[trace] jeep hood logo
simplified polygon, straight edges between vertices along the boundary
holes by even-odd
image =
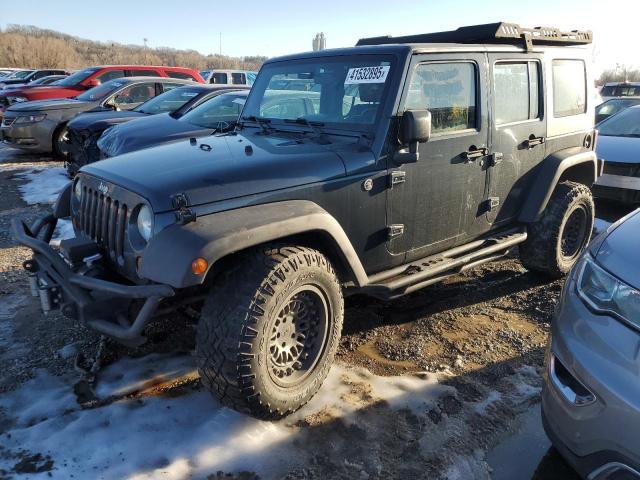
[[[103,182],[100,182],[97,189],[102,193],[105,195],[108,194],[109,188],[107,184]]]

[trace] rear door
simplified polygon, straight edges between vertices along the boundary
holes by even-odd
[[[419,159],[417,163],[402,165],[391,174],[397,183],[389,190],[388,215],[390,225],[402,225],[403,233],[390,237],[387,248],[394,254],[407,253],[407,260],[438,252],[456,244],[469,235],[470,230],[475,230],[475,215],[483,199],[486,178],[483,160],[488,144],[488,127],[486,115],[486,56],[481,53],[461,54],[427,54],[414,56],[401,104],[400,112],[412,109],[428,109],[432,116],[432,135],[429,141],[419,145]]]
[[[492,89],[493,111],[491,136],[492,154],[489,163],[488,173],[489,199],[486,210],[487,221],[496,227],[509,222],[517,215],[522,204],[523,197],[532,181],[533,168],[544,159],[546,130],[546,119],[544,113],[543,77],[541,55],[505,53],[504,54],[489,54],[490,74]]]

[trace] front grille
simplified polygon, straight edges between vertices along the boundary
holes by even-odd
[[[640,163],[625,163],[609,162],[605,161],[603,171],[604,174],[617,175],[621,176],[636,177],[640,177]]]
[[[17,117],[7,117],[5,116],[2,121],[2,126],[4,127],[8,127],[12,125],[15,121]]]
[[[124,245],[127,222],[128,208],[126,204],[84,185],[82,193],[80,205],[77,216],[77,228],[86,235],[92,239],[108,253],[111,259],[119,261],[120,263],[124,261]]]

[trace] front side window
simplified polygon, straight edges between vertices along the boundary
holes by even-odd
[[[494,81],[495,114],[496,124],[504,124],[538,118],[539,114],[539,93],[538,66],[536,62],[506,62],[496,64],[493,71]]]
[[[182,121],[205,128],[217,129],[224,128],[237,121],[245,102],[245,96],[241,94],[228,93],[216,96],[198,106],[180,118],[179,121]]]
[[[586,74],[585,65],[582,60],[553,60],[552,65],[554,112],[556,118],[581,114],[586,113]]]
[[[394,64],[393,57],[385,55],[359,55],[351,57],[323,57],[270,63],[263,67],[254,84],[243,113],[243,118],[254,116],[283,122],[301,119],[320,123],[333,128],[357,130],[370,130],[379,117],[385,94],[392,77]]]
[[[476,128],[476,87],[477,70],[475,64],[470,62],[460,62],[458,63],[430,63],[420,64],[416,67],[411,82],[406,102],[405,109],[410,110],[429,110],[432,118],[432,133],[447,133]]]
[[[116,95],[113,100],[116,105],[133,105],[145,102],[155,96],[155,83],[143,83],[141,84],[137,84],[131,85],[125,88]]]

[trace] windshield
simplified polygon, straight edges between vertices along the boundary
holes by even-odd
[[[199,96],[199,90],[189,87],[182,87],[173,89],[147,101],[134,109],[134,111],[147,114],[157,114],[175,111],[183,106],[188,102]]]
[[[33,72],[33,70],[27,70],[25,71],[19,71],[15,73],[10,76],[10,79],[14,80],[17,79],[23,79],[32,74]]]
[[[600,135],[609,136],[636,137],[640,137],[640,107],[631,107],[615,115],[608,118],[598,125],[598,131]]]
[[[123,86],[125,84],[120,79],[116,79],[107,82],[95,87],[88,90],[77,96],[76,99],[84,101],[98,101],[103,99]]]
[[[378,55],[360,55],[351,57],[321,57],[268,64],[263,67],[255,82],[243,113],[243,118],[256,117],[284,123],[291,120],[302,119],[336,128],[362,131],[371,130],[380,115],[381,106],[391,79],[394,64],[393,57]]]
[[[69,76],[60,82],[58,85],[65,86],[74,86],[85,80],[87,78],[92,74],[99,70],[99,67],[86,68],[88,69],[81,70]]]
[[[223,128],[227,125],[237,121],[246,99],[246,93],[229,93],[216,96],[195,108],[180,118],[179,121],[184,121],[197,126],[214,129]]]

